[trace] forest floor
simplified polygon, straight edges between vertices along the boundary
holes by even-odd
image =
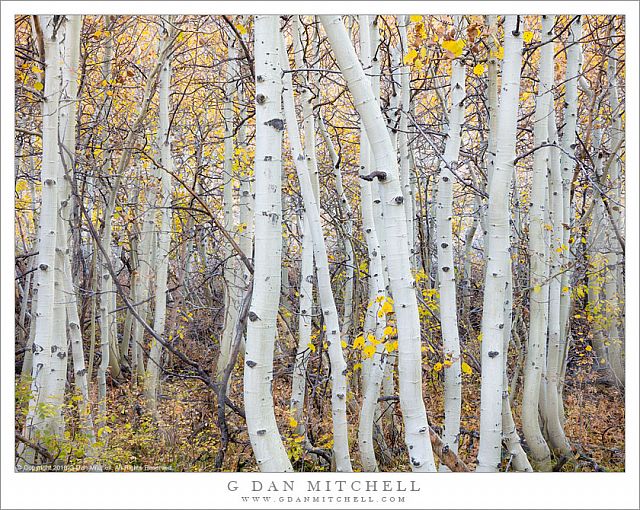
[[[107,408],[111,411],[104,423],[98,425],[97,451],[103,471],[215,471],[215,460],[220,444],[220,433],[216,422],[215,399],[211,391],[198,381],[174,379],[163,382],[157,421],[153,419],[139,406],[143,396],[141,389],[125,384],[111,388]],[[566,434],[576,454],[576,459],[563,465],[561,471],[624,471],[625,447],[625,422],[624,393],[614,387],[595,383],[593,375],[583,371],[579,376],[569,377],[565,392]],[[301,439],[295,435],[288,408],[290,377],[278,377],[274,392],[276,413],[285,445],[296,471],[326,471],[330,466],[316,462],[317,457],[304,451]],[[478,445],[480,392],[478,376],[474,373],[464,385],[459,455],[473,469]],[[228,410],[227,417],[230,441],[222,467],[224,471],[257,471],[242,417]],[[307,416],[309,436],[315,448],[328,450],[332,447],[329,386],[317,385],[310,398],[314,401]],[[396,402],[385,403],[389,410],[382,421],[389,455],[381,467],[383,471],[409,471],[402,440],[400,405]],[[88,469],[92,462],[85,457],[86,443],[82,438],[74,404],[71,400],[66,408],[67,426],[64,444],[59,445],[59,459],[75,470]],[[431,425],[440,433],[443,420],[442,382],[440,377],[426,378],[424,390]],[[357,440],[358,394],[349,399],[348,414],[354,469],[359,470]],[[235,402],[241,402],[242,376],[237,374],[231,384],[229,396]],[[25,402],[18,399],[18,432],[24,421]],[[516,400],[514,417],[520,431],[519,409],[520,402]]]

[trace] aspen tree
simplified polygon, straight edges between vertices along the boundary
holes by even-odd
[[[558,139],[553,98],[550,94],[550,114],[547,119],[549,126],[549,141],[551,145],[549,149],[549,222],[552,227],[549,247],[550,269],[549,298],[548,302],[549,310],[548,341],[546,371],[546,393],[544,413],[545,423],[550,446],[555,450],[563,455],[572,455],[571,451],[560,422],[558,400],[559,396],[560,372],[564,350],[561,343],[560,305],[561,291],[561,270],[563,263],[563,254],[565,250],[563,243],[563,200],[562,179],[560,169],[560,152],[558,148]]]
[[[502,89],[498,111],[497,146],[493,175],[489,183],[489,199],[487,215],[488,239],[487,267],[485,279],[482,326],[482,364],[480,438],[477,471],[498,471],[501,461],[503,369],[504,365],[503,328],[510,326],[505,324],[504,305],[507,282],[507,272],[511,270],[510,257],[510,228],[509,193],[514,167],[518,101],[519,95],[522,40],[521,17],[510,15],[505,17],[504,29],[505,35]]]
[[[171,63],[170,58],[171,48],[175,38],[174,17],[167,19],[162,19],[160,30],[160,39],[159,54],[164,55],[159,77],[160,81],[159,90],[159,118],[157,138],[157,143],[160,153],[160,162],[162,166],[160,183],[161,187],[159,204],[160,212],[160,227],[158,234],[157,257],[155,261],[156,275],[156,285],[154,301],[154,318],[153,329],[159,335],[164,335],[167,311],[167,286],[172,225],[172,211],[171,207],[172,195],[171,188],[174,165],[171,147],[170,104],[171,76]],[[152,339],[146,373],[145,390],[148,405],[153,412],[157,409],[157,396],[160,374],[162,366],[162,346],[157,340]]]
[[[362,468],[366,471],[378,471],[373,442],[374,422],[378,408],[377,403],[385,370],[387,358],[382,340],[385,318],[381,305],[382,301],[386,299],[381,252],[373,213],[372,188],[374,184],[365,179],[360,179],[362,221],[365,240],[367,245],[368,265],[368,302],[362,338],[362,348],[371,344],[370,334],[376,344],[373,356],[365,356],[362,365],[363,400],[359,418],[358,439]],[[359,16],[361,59],[364,68],[370,68],[372,62],[371,49],[370,18],[367,14]],[[370,159],[371,150],[361,120],[360,131],[360,176],[368,176],[372,170]]]
[[[609,346],[608,353],[616,384],[625,387],[625,373],[623,337],[620,333],[618,323],[623,308],[622,297],[624,293],[624,279],[621,274],[619,251],[620,242],[614,232],[622,230],[620,203],[622,183],[621,174],[622,166],[620,153],[624,139],[624,130],[622,124],[623,111],[618,98],[617,73],[617,52],[616,47],[617,37],[615,25],[611,31],[611,47],[609,51],[607,72],[609,101],[612,119],[612,124],[610,130],[610,143],[613,159],[608,169],[612,192],[616,204],[612,205],[610,218],[611,228],[607,230],[608,244],[610,248],[607,254],[607,271],[604,292],[606,301],[613,311],[608,321],[607,335]],[[611,17],[611,24],[615,23],[615,17]]]
[[[297,435],[306,435],[304,415],[303,416],[306,386],[307,366],[312,346],[312,333],[314,266],[314,248],[308,215],[304,206],[300,223],[301,231],[301,257],[299,295],[299,316],[298,329],[299,335],[292,381],[292,393],[290,407],[293,419],[296,423],[295,430]],[[304,142],[307,168],[312,180],[312,185],[314,196],[318,201],[319,193],[318,168],[315,150],[315,125],[312,106],[313,93],[302,72],[303,89],[300,95],[302,106]],[[301,69],[305,67],[304,60],[304,49],[302,45],[302,27],[300,17],[296,15],[293,19],[293,34],[294,58],[297,68]]]
[[[582,54],[580,39],[582,38],[582,17],[577,15],[571,23],[566,51],[566,63],[563,125],[561,141],[562,152],[560,156],[560,166],[562,182],[563,204],[563,230],[562,245],[568,248],[564,253],[567,266],[572,260],[572,251],[569,249],[572,225],[574,221],[574,208],[571,202],[571,189],[575,162],[569,155],[575,153],[578,115],[578,83],[580,78]],[[561,281],[560,314],[560,345],[562,353],[560,370],[562,373],[569,346],[569,319],[571,304],[571,284],[569,271],[563,271]],[[561,388],[559,389],[560,397],[562,394]]]
[[[451,104],[446,145],[443,159],[439,171],[436,216],[439,291],[440,295],[440,319],[443,343],[445,365],[444,376],[444,393],[445,415],[443,441],[453,452],[457,454],[460,429],[461,400],[462,386],[461,361],[456,298],[456,282],[454,260],[454,250],[452,230],[453,204],[453,184],[454,176],[450,167],[457,167],[464,121],[465,79],[465,65],[461,59],[455,58],[451,64],[451,79],[450,84]],[[455,16],[454,23],[459,33],[464,29],[462,16]]]
[[[544,361],[546,357],[547,332],[548,288],[549,267],[547,261],[545,234],[545,202],[549,148],[543,145],[548,143],[548,117],[552,115],[550,97],[553,85],[553,46],[550,42],[552,38],[555,19],[553,15],[542,15],[541,50],[539,79],[534,124],[534,146],[540,148],[534,153],[529,232],[530,270],[530,321],[528,345],[524,371],[524,382],[522,412],[522,420],[523,432],[529,448],[533,465],[537,469],[547,471],[551,469],[550,451],[541,430],[538,417],[539,399]]]
[[[38,252],[37,300],[32,327],[36,329],[32,347],[33,358],[32,365],[31,399],[25,425],[27,438],[37,442],[46,434],[59,439],[63,432],[63,421],[61,412],[62,396],[54,393],[55,388],[51,381],[57,377],[55,358],[66,355],[66,335],[56,338],[54,325],[56,320],[54,316],[56,257],[56,242],[58,226],[58,195],[62,182],[58,145],[59,118],[58,113],[61,91],[61,69],[59,63],[59,33],[61,20],[59,16],[43,15],[36,20],[43,34],[45,69],[44,95],[42,113],[42,144],[43,148],[41,178],[42,190]],[[29,448],[27,462],[36,454]]]
[[[234,117],[233,94],[235,88],[234,81],[237,77],[237,53],[234,43],[235,36],[227,34],[228,60],[226,68],[226,80],[224,92],[225,96],[222,112],[224,128],[223,198],[224,229],[236,238],[234,230],[238,230],[234,212],[235,201],[234,196],[234,143],[233,136],[234,132],[233,121]],[[223,330],[220,345],[220,352],[216,365],[216,377],[220,380],[230,360],[233,336],[242,297],[242,279],[238,265],[238,260],[232,256],[231,247],[225,242],[224,253],[225,262],[224,267],[225,295],[224,300],[225,311]]]
[[[411,68],[404,63],[399,67],[400,81],[399,109],[400,115],[398,133],[398,149],[400,164],[400,175],[404,201],[405,213],[407,221],[407,229],[409,248],[412,260],[412,265],[415,269],[415,258],[414,193],[412,186],[413,180],[411,174],[411,170],[408,137],[408,133],[410,106],[410,92]],[[408,50],[407,26],[409,23],[409,15],[402,15],[399,20],[398,27],[401,45],[401,63],[403,59],[402,57]]]
[[[75,178],[76,153],[76,118],[78,94],[78,81],[80,53],[80,40],[82,24],[82,16],[78,15],[68,16],[65,24],[62,72],[62,94],[60,104],[60,136],[63,142],[60,148],[62,169],[64,173],[61,190],[58,230],[63,259],[62,274],[63,285],[62,292],[73,363],[75,385],[81,399],[77,402],[84,434],[92,443],[94,438],[93,423],[90,406],[87,373],[84,356],[84,350],[78,310],[78,302],[73,280],[69,241],[72,236],[69,214],[72,202],[71,187],[71,180]]]
[[[405,440],[409,453],[411,466],[414,471],[435,471],[435,465],[429,437],[429,426],[422,396],[422,384],[420,329],[415,284],[411,274],[403,199],[400,187],[397,161],[391,143],[390,137],[383,120],[382,114],[340,17],[336,16],[319,16],[324,28],[340,69],[354,98],[354,103],[363,121],[369,142],[375,155],[375,166],[381,187],[390,285],[393,297],[398,333],[400,400],[405,426]]]
[[[331,285],[327,253],[320,217],[320,210],[312,188],[305,155],[303,151],[297,122],[290,69],[283,36],[280,33],[280,64],[284,74],[283,101],[289,141],[292,157],[295,165],[313,244],[318,284],[318,294],[326,327],[326,335],[331,368],[331,402],[333,425],[333,449],[336,472],[352,472],[348,441],[348,426],[346,414],[347,386],[347,367],[342,350],[342,342],[337,310]]]
[[[277,16],[254,16],[256,101],[255,195],[255,230],[254,285],[246,337],[244,376],[244,401],[248,433],[259,469],[264,472],[276,472],[293,471],[279,433],[274,412],[273,398],[271,392],[276,324],[280,296],[282,243],[281,166],[283,120],[281,107],[282,83],[279,55],[279,29]]]

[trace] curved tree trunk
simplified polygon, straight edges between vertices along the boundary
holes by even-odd
[[[342,351],[340,326],[331,284],[326,247],[322,230],[319,205],[313,192],[305,156],[301,144],[295,109],[291,77],[284,39],[280,33],[280,62],[284,76],[283,99],[289,142],[299,181],[311,235],[313,240],[319,298],[326,327],[326,335],[331,366],[331,400],[334,444],[333,449],[336,472],[352,472],[348,441],[348,426],[346,414],[347,384],[347,367]]]
[[[406,221],[395,153],[379,107],[340,17],[336,16],[319,16],[339,65],[354,99],[354,103],[363,121],[375,158],[375,166],[380,178],[384,173],[384,179],[379,179],[382,196],[390,284],[394,299],[398,333],[400,400],[405,426],[405,440],[409,453],[412,470],[417,471],[435,471],[435,464],[428,432],[429,427],[422,395],[422,382],[420,328],[416,295],[411,271],[406,228]]]

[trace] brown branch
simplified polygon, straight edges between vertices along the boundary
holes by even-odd
[[[434,452],[440,459],[444,465],[454,472],[469,472],[471,471],[467,465],[462,461],[458,455],[451,450],[448,446],[444,444],[433,428],[429,427],[430,438]]]
[[[51,453],[43,447],[31,441],[18,432],[15,432],[15,437],[16,439],[32,449],[37,453],[46,459],[50,462],[54,462],[55,459]]]

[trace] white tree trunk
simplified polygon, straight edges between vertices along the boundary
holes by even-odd
[[[563,199],[563,245],[569,248],[571,233],[571,226],[574,220],[574,212],[571,202],[571,191],[575,162],[568,154],[575,153],[578,110],[578,84],[581,72],[581,57],[582,17],[578,15],[571,25],[566,52],[567,58],[565,80],[564,113],[561,146],[563,150],[560,157]],[[560,340],[562,352],[560,370],[562,374],[569,345],[569,319],[571,304],[571,280],[569,271],[563,271],[561,282],[560,313]],[[565,253],[565,264],[570,264],[573,258],[571,250],[567,249]],[[559,395],[562,396],[562,390],[559,388]]]
[[[290,69],[284,39],[281,33],[280,62],[284,76],[283,101],[288,134],[288,138],[299,181],[311,235],[313,240],[319,299],[322,309],[325,324],[329,358],[331,363],[332,396],[331,396],[334,444],[333,448],[336,472],[352,472],[349,452],[348,437],[348,425],[346,415],[347,385],[347,367],[342,351],[339,321],[332,289],[326,247],[323,234],[319,207],[314,194],[300,139],[295,109]]]
[[[344,305],[342,330],[345,337],[349,339],[352,326],[354,313],[353,306],[354,274],[354,253],[351,239],[353,234],[353,217],[352,210],[344,189],[342,175],[339,158],[322,118],[320,116],[318,124],[321,134],[327,146],[332,163],[333,173],[335,178],[340,212],[344,222],[344,231],[342,237],[345,259]],[[305,146],[305,150],[310,149]]]
[[[454,59],[451,64],[452,72],[450,84],[451,106],[444,158],[439,171],[436,217],[438,263],[440,300],[440,319],[445,363],[444,378],[444,409],[445,415],[442,441],[456,454],[459,442],[462,389],[460,347],[458,327],[453,237],[452,232],[453,200],[453,184],[454,176],[450,168],[457,167],[464,121],[465,77],[465,65],[461,59]],[[463,30],[462,16],[455,16],[454,23],[458,30]]]
[[[374,153],[376,171],[386,174],[381,183],[390,284],[393,295],[398,330],[400,398],[405,427],[405,439],[409,452],[411,466],[414,471],[436,471],[429,435],[429,428],[422,393],[420,327],[415,286],[411,273],[403,198],[400,186],[396,156],[378,104],[341,19],[339,16],[320,16],[338,64],[343,74],[365,127],[367,136]]]
[[[281,152],[283,123],[281,106],[282,82],[279,58],[279,34],[278,16],[256,16],[254,21],[255,39],[256,111],[255,192],[255,250],[254,287],[247,329],[244,376],[244,399],[247,427],[252,447],[260,470],[264,472],[293,471],[282,442],[275,417],[271,389],[273,373],[273,356],[277,323],[276,322],[280,299],[282,236],[281,175]]]
[[[153,329],[159,335],[164,336],[167,311],[167,286],[172,225],[171,192],[172,174],[175,170],[171,150],[170,111],[171,65],[168,54],[174,38],[173,21],[170,16],[169,20],[162,20],[159,53],[166,56],[162,63],[160,74],[159,101],[159,120],[157,138],[157,143],[160,151],[161,175],[161,190],[159,203],[160,213],[160,229],[158,233],[157,257],[155,261],[156,273],[156,282]],[[162,345],[153,338],[151,345],[145,380],[145,392],[149,408],[155,412],[157,405],[157,397],[160,374],[162,366]]]
[[[376,413],[380,408],[377,404],[386,365],[386,356],[384,347],[381,343],[385,321],[385,316],[378,313],[381,309],[380,303],[386,296],[381,251],[374,219],[372,189],[374,184],[364,179],[360,179],[362,223],[367,248],[368,260],[368,300],[363,333],[363,346],[370,345],[369,334],[373,336],[378,343],[374,355],[369,357],[364,356],[362,363],[362,377],[363,399],[359,418],[358,439],[361,462],[363,471],[377,471],[378,467],[374,451],[373,436]],[[370,17],[362,14],[359,18],[360,32],[361,60],[364,67],[369,68],[372,62],[371,54]],[[360,174],[365,176],[371,173],[370,155],[371,151],[366,135],[365,128],[360,122]]]
[[[532,463],[536,469],[547,471],[551,469],[550,451],[540,428],[538,414],[541,380],[546,357],[548,294],[548,282],[549,270],[545,237],[545,210],[547,182],[547,172],[549,147],[542,147],[534,152],[534,161],[532,182],[529,233],[530,269],[530,321],[528,345],[524,371],[524,382],[522,412],[522,420],[523,432],[529,446]],[[548,143],[548,118],[551,113],[550,97],[553,83],[553,45],[548,42],[553,37],[554,15],[544,15],[542,19],[542,42],[546,43],[541,50],[539,81],[534,122],[534,147]]]
[[[224,131],[223,200],[224,228],[231,236],[236,237],[236,222],[234,216],[234,197],[233,186],[235,174],[234,169],[234,142],[233,138],[234,128],[233,124],[234,114],[233,98],[235,87],[234,81],[237,77],[237,51],[234,45],[235,35],[228,34],[228,61],[226,69],[225,98],[222,113],[225,133]],[[224,323],[220,345],[220,353],[216,365],[216,378],[220,381],[230,360],[235,327],[237,321],[243,290],[242,278],[237,258],[232,255],[231,245],[225,243],[223,251],[225,295],[224,301],[225,307]]]
[[[301,221],[302,227],[300,235],[302,240],[299,297],[298,345],[296,351],[292,377],[292,389],[290,407],[291,415],[297,423],[295,430],[296,434],[302,436],[306,435],[306,428],[304,412],[307,365],[311,351],[310,346],[312,329],[313,285],[314,270],[313,259],[313,241],[311,235],[309,221],[307,214],[303,213]]]
[[[410,106],[410,91],[411,67],[403,64],[399,67],[400,81],[400,115],[398,133],[398,148],[400,164],[400,176],[404,202],[409,247],[412,263],[412,268],[415,268],[415,252],[414,201],[408,140],[408,133]],[[407,26],[409,22],[409,15],[402,15],[398,24],[401,46],[401,62],[403,61],[402,56],[408,52]]]
[[[503,370],[504,364],[503,327],[510,327],[505,322],[504,305],[506,288],[508,279],[507,272],[511,271],[510,256],[510,222],[509,197],[514,165],[522,43],[522,26],[519,16],[508,15],[505,19],[504,27],[505,33],[502,90],[498,114],[497,148],[493,173],[489,184],[487,260],[483,307],[482,332],[482,366],[480,436],[477,470],[490,472],[499,470],[501,460]]]
[[[57,373],[59,367],[56,361],[59,355],[66,355],[66,334],[61,338],[56,336],[54,309],[55,300],[56,244],[58,225],[58,201],[59,189],[63,186],[58,147],[58,112],[61,89],[60,79],[61,75],[58,34],[54,23],[57,17],[47,15],[39,16],[39,21],[44,37],[45,80],[42,131],[42,145],[43,149],[41,174],[42,190],[41,209],[39,226],[40,234],[38,252],[37,298],[32,324],[35,331],[32,347],[31,399],[25,425],[27,438],[37,442],[45,435],[59,439],[63,432],[62,405],[63,395],[55,394],[55,386],[51,381],[67,375]],[[27,462],[33,459],[34,453],[30,452],[27,457]]]
[[[609,318],[607,335],[609,344],[609,358],[616,384],[625,387],[624,336],[620,334],[618,325],[620,320],[624,315],[624,281],[619,263],[619,242],[612,230],[623,231],[622,217],[619,205],[615,204],[611,206],[611,228],[607,231],[609,251],[607,255],[607,273],[605,281],[605,299],[610,305],[613,312]],[[612,119],[610,139],[611,150],[622,146],[624,139],[624,131],[621,118],[623,111],[618,98],[616,32],[614,27],[611,32],[612,44],[608,60],[608,79],[609,97]],[[621,177],[621,159],[617,151],[609,169],[609,175],[611,194],[615,202],[619,203],[623,184]]]
[[[562,180],[560,168],[560,152],[558,148],[558,138],[553,97],[550,96],[550,114],[547,119],[549,124],[549,142],[553,145],[549,149],[549,212],[552,238],[549,244],[550,264],[549,303],[548,347],[547,354],[546,387],[546,396],[544,413],[548,439],[552,448],[563,455],[571,455],[571,450],[566,438],[560,421],[558,400],[559,396],[560,373],[564,351],[561,340],[560,308],[561,288],[561,270],[563,266],[565,249],[563,245],[563,225],[565,221],[563,211],[563,197]]]
[[[71,239],[71,227],[69,220],[72,199],[71,190],[71,181],[75,168],[77,98],[78,94],[78,78],[80,51],[80,39],[82,24],[82,16],[78,15],[67,16],[64,39],[64,55],[62,71],[62,94],[60,108],[60,135],[63,141],[61,152],[62,169],[66,174],[63,180],[58,227],[58,233],[63,259],[62,275],[63,283],[63,298],[73,361],[75,385],[81,399],[78,404],[83,433],[92,444],[94,440],[93,423],[89,400],[87,373],[85,364],[83,343],[77,306],[77,296],[72,277],[72,265],[68,240]]]

